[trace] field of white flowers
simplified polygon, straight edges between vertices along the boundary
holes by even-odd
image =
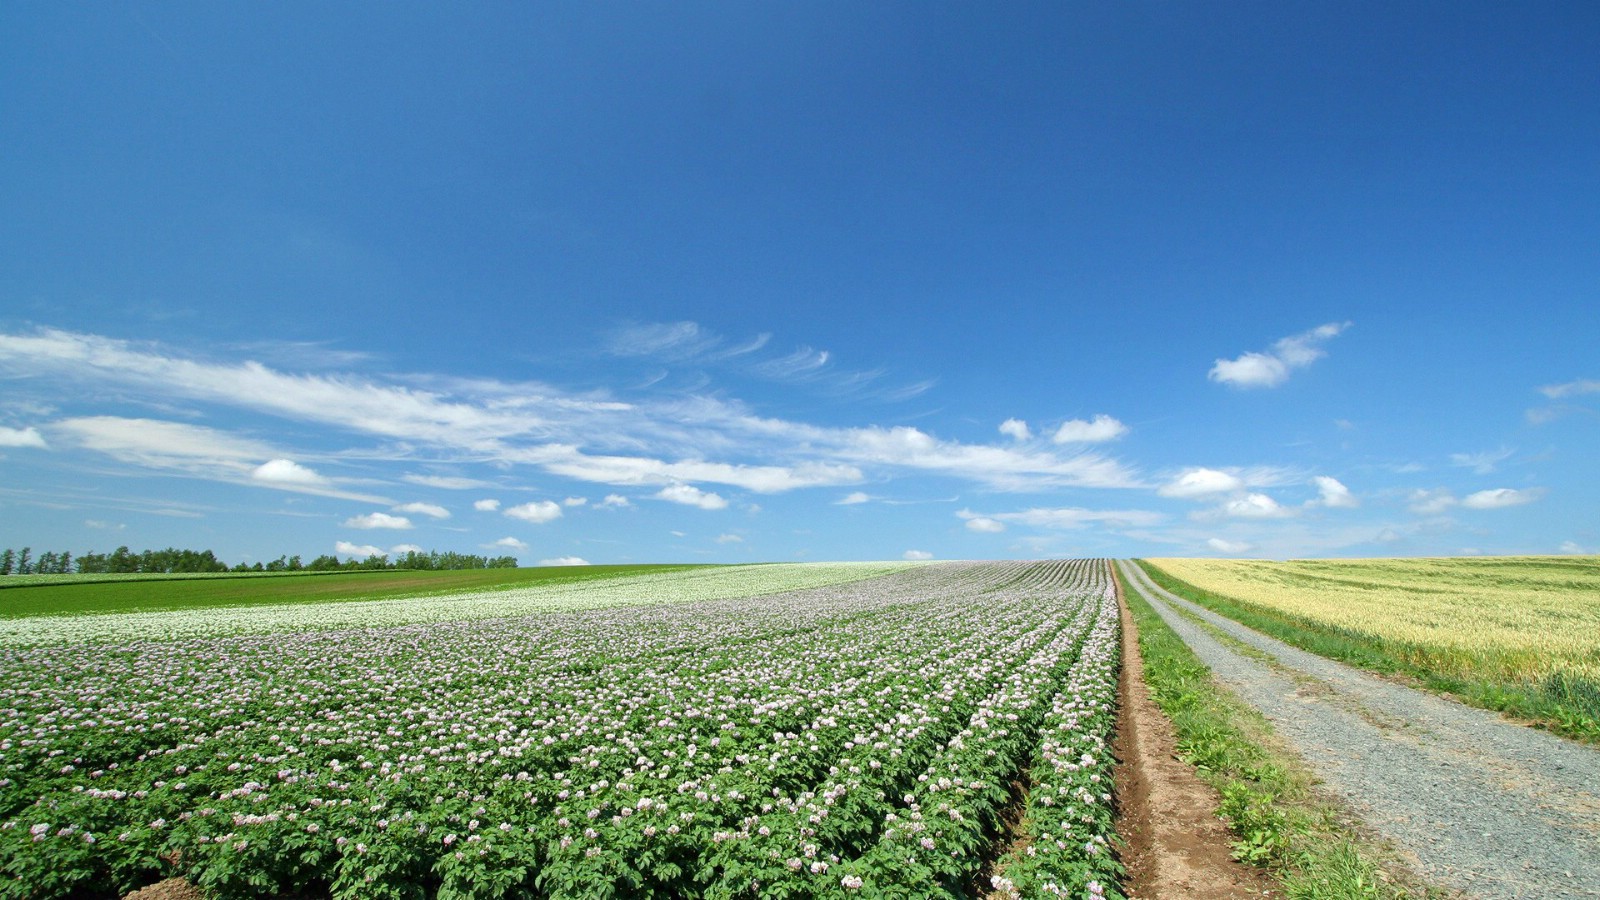
[[[775,566],[625,579],[570,596],[448,598],[165,614],[26,620],[0,634],[0,897],[108,897],[179,874],[217,897],[330,896],[343,898],[956,897],[995,890],[1006,896],[1118,896],[1111,853],[1110,754],[1118,646],[1116,601],[1104,561],[863,567]],[[1025,811],[1009,852],[996,855],[1002,816],[1027,786]]]

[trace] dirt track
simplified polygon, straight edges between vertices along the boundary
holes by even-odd
[[[1116,752],[1120,765],[1116,785],[1119,816],[1117,831],[1127,842],[1121,857],[1128,870],[1125,887],[1131,900],[1227,900],[1231,898],[1280,896],[1262,870],[1235,861],[1230,854],[1231,834],[1216,814],[1218,799],[1216,792],[1199,779],[1192,768],[1176,758],[1176,743],[1172,723],[1156,706],[1144,681],[1136,625],[1124,602],[1121,615],[1123,634],[1122,671],[1119,686],[1120,703]]]
[[[1283,644],[1161,590],[1134,565],[1118,562],[1128,580],[1225,684],[1261,711],[1326,784],[1377,833],[1393,842],[1425,877],[1479,898],[1600,898],[1600,751],[1508,722],[1496,715],[1390,682]],[[1264,661],[1240,652],[1173,610],[1188,610],[1267,656]]]

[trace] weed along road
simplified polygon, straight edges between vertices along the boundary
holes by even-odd
[[[1497,715],[1399,685],[1288,646],[1173,595],[1153,584],[1136,564],[1118,562],[1126,578],[1227,686],[1261,711],[1331,789],[1372,828],[1391,841],[1430,879],[1479,898],[1600,898],[1600,751],[1503,720]]]

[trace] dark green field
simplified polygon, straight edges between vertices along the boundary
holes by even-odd
[[[603,565],[590,566],[440,571],[398,570],[324,573],[241,573],[206,577],[120,576],[117,580],[56,582],[28,584],[24,575],[5,578],[5,590],[0,590],[0,618],[79,613],[127,612],[204,607],[272,605],[358,599],[390,599],[431,594],[516,588],[534,584],[580,581],[685,569],[689,565]]]

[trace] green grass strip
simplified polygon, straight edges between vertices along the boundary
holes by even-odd
[[[111,581],[61,582],[12,587],[0,592],[0,619],[51,615],[295,604],[345,600],[372,600],[502,589],[640,575],[691,568],[687,565],[605,565],[592,566],[430,571],[420,570],[389,570],[328,573],[253,573],[201,578],[176,578],[159,574]]]
[[[1208,669],[1144,599],[1116,573],[1137,626],[1145,679],[1155,702],[1174,724],[1178,755],[1221,795],[1219,811],[1236,836],[1234,857],[1266,868],[1278,878],[1289,900],[1347,900],[1353,898],[1397,899],[1447,897],[1445,892],[1423,885],[1399,865],[1393,854],[1346,825],[1341,809],[1312,792],[1315,776],[1276,737],[1266,719],[1215,681]]]
[[[1403,676],[1416,685],[1451,696],[1478,707],[1508,714],[1531,725],[1591,744],[1600,744],[1600,688],[1585,679],[1554,675],[1536,682],[1510,681],[1486,677],[1476,679],[1442,673],[1388,652],[1381,640],[1340,629],[1326,628],[1255,605],[1206,591],[1174,577],[1148,561],[1135,560],[1154,582],[1171,592],[1240,623],[1306,651],[1379,674]]]

